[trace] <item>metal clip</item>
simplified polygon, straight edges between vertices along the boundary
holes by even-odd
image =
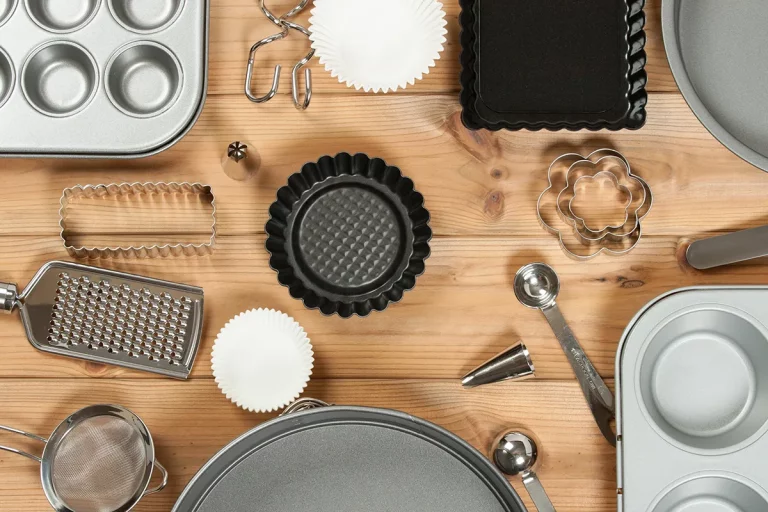
[[[253,75],[254,60],[255,52],[263,46],[288,36],[289,29],[296,30],[309,38],[310,33],[306,28],[288,20],[305,8],[310,0],[303,0],[287,13],[278,18],[265,6],[265,0],[260,0],[260,7],[265,16],[272,22],[283,30],[279,33],[265,38],[253,45],[250,52],[247,68],[245,89],[245,93],[249,100],[256,103],[262,103],[268,101],[274,97],[278,90],[280,74],[282,66],[276,65],[271,89],[267,94],[261,97],[256,97],[252,94],[251,83]],[[293,67],[292,74],[292,96],[295,107],[299,110],[305,110],[310,104],[312,92],[311,69],[305,68],[305,76],[304,101],[300,100],[298,72],[314,57],[315,50],[311,49],[308,54]]]

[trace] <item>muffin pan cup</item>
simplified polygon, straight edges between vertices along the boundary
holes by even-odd
[[[654,512],[703,511],[744,512],[768,509],[768,476],[764,470],[764,462],[768,457],[768,323],[768,287],[694,287],[672,291],[654,300],[636,315],[625,331],[619,347],[616,365],[618,457],[618,512]]]
[[[57,34],[64,34],[77,31],[81,29],[91,22],[99,10],[102,0],[25,0],[24,4],[28,14],[38,26],[49,32]]]
[[[0,109],[11,96],[15,88],[16,76],[14,65],[9,56],[0,46]]]
[[[209,10],[209,0],[0,0],[0,157],[136,158],[152,155],[170,147],[189,131],[201,113],[206,93]]]

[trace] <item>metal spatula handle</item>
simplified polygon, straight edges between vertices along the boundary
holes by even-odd
[[[686,251],[686,259],[691,266],[699,270],[703,270],[768,256],[768,226],[760,227],[736,232],[693,242]]]

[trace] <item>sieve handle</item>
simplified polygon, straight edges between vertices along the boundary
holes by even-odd
[[[47,444],[48,440],[42,437],[29,433],[25,431],[6,426],[0,425],[0,430],[22,435],[27,437]],[[23,451],[10,447],[0,445],[0,450],[6,451],[20,455],[42,464],[42,459],[39,457]]]
[[[145,490],[142,496],[153,494],[163,490],[166,486],[168,482],[168,473],[166,469],[158,462],[160,461],[154,460],[154,467],[159,469],[163,476],[162,482],[157,486],[153,488]]]

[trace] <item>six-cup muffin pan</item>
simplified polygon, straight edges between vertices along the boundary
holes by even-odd
[[[140,157],[162,151],[180,139],[193,125],[201,111],[206,94],[209,0],[0,0],[0,156]]]
[[[768,346],[768,287],[696,287],[673,291],[653,301],[635,317],[625,332],[619,348],[616,366],[617,383],[618,483],[620,512],[673,512],[692,511],[752,512],[768,510],[768,478],[764,461],[768,459]]]

